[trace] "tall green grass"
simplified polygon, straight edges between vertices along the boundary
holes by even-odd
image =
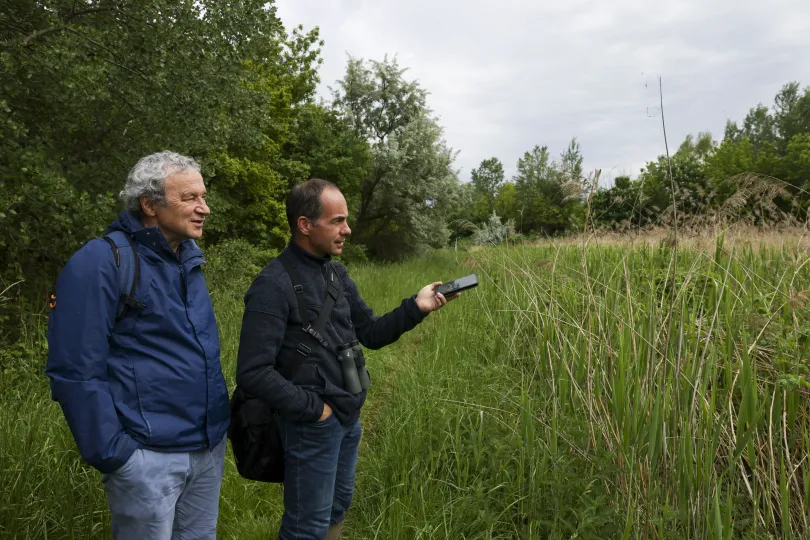
[[[470,252],[446,251],[392,266],[352,265],[351,273],[366,301],[381,315],[428,282],[478,272],[481,285],[437,312],[389,348],[366,352],[373,382],[366,408],[354,503],[345,524],[348,538],[410,539],[421,538],[806,538],[810,533],[810,482],[807,366],[810,355],[810,266],[805,251],[786,246],[728,247],[721,236],[712,250],[680,250],[674,276],[670,246],[569,246],[492,248]],[[12,538],[101,538],[109,535],[105,502],[97,474],[80,461],[57,406],[50,401],[44,376],[44,319],[31,323],[18,350],[4,352],[0,407],[0,536]],[[229,454],[221,501],[220,534],[222,538],[267,538],[275,536],[282,511],[280,486],[247,482],[237,475]],[[211,276],[223,347],[223,364],[231,389],[242,313],[241,297],[255,268],[237,274],[222,260]]]

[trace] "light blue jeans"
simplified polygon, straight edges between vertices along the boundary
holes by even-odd
[[[104,486],[111,514],[112,535],[115,540],[166,540],[215,539],[220,489],[223,475],[226,437],[216,447],[192,452],[178,453],[164,453],[141,449],[137,450],[121,468],[110,474],[102,474],[101,481]]]

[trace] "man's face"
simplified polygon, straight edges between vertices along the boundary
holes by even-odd
[[[345,199],[339,190],[328,188],[321,193],[322,215],[309,227],[309,242],[312,248],[317,251],[319,255],[323,256],[327,255],[338,256],[342,254],[342,249],[346,238],[351,234],[351,230],[347,223],[348,211]]]
[[[170,174],[165,181],[165,204],[151,204],[150,208],[154,214],[153,220],[161,230],[170,246],[176,250],[181,242],[188,239],[196,239],[201,238],[205,219],[211,212],[205,201],[206,189],[202,177],[199,172],[191,170]]]

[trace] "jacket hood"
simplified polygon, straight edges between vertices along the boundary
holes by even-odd
[[[106,232],[121,231],[133,235],[144,228],[144,227],[138,218],[131,211],[123,211],[118,214],[118,219],[117,219],[109,225]],[[152,228],[157,230],[157,227]]]
[[[181,262],[186,262],[197,257],[202,258],[202,252],[195,242],[190,239],[181,242],[177,254],[172,250],[159,227],[144,227],[139,218],[133,213],[129,211],[121,211],[116,220],[109,225],[105,234],[115,231],[122,231],[132,236],[135,241],[148,247],[160,254],[170,254],[176,258],[179,254]]]

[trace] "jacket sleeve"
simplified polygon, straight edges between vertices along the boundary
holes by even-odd
[[[237,361],[236,383],[250,395],[262,398],[270,407],[279,411],[284,417],[295,421],[310,422],[317,421],[323,413],[324,403],[321,397],[316,393],[297,386],[283,376],[275,369],[277,356],[280,350],[286,330],[289,313],[289,305],[286,296],[272,279],[264,275],[260,275],[251,286],[245,297],[245,303]]]
[[[391,311],[381,316],[375,316],[372,309],[364,302],[355,284],[342,264],[337,266],[351,307],[351,317],[357,337],[361,344],[370,350],[378,349],[397,341],[401,335],[413,328],[427,317],[429,313],[422,312],[415,301],[416,295],[403,299],[400,305]]]
[[[56,304],[50,311],[48,334],[49,349],[46,367],[53,399],[59,403],[82,457],[92,466],[104,473],[113,472],[124,464],[138,447],[138,443],[126,434],[118,418],[109,387],[107,376],[108,340],[114,326],[118,300],[117,270],[111,248],[104,239],[90,241],[72,256],[58,277],[55,290]]]

